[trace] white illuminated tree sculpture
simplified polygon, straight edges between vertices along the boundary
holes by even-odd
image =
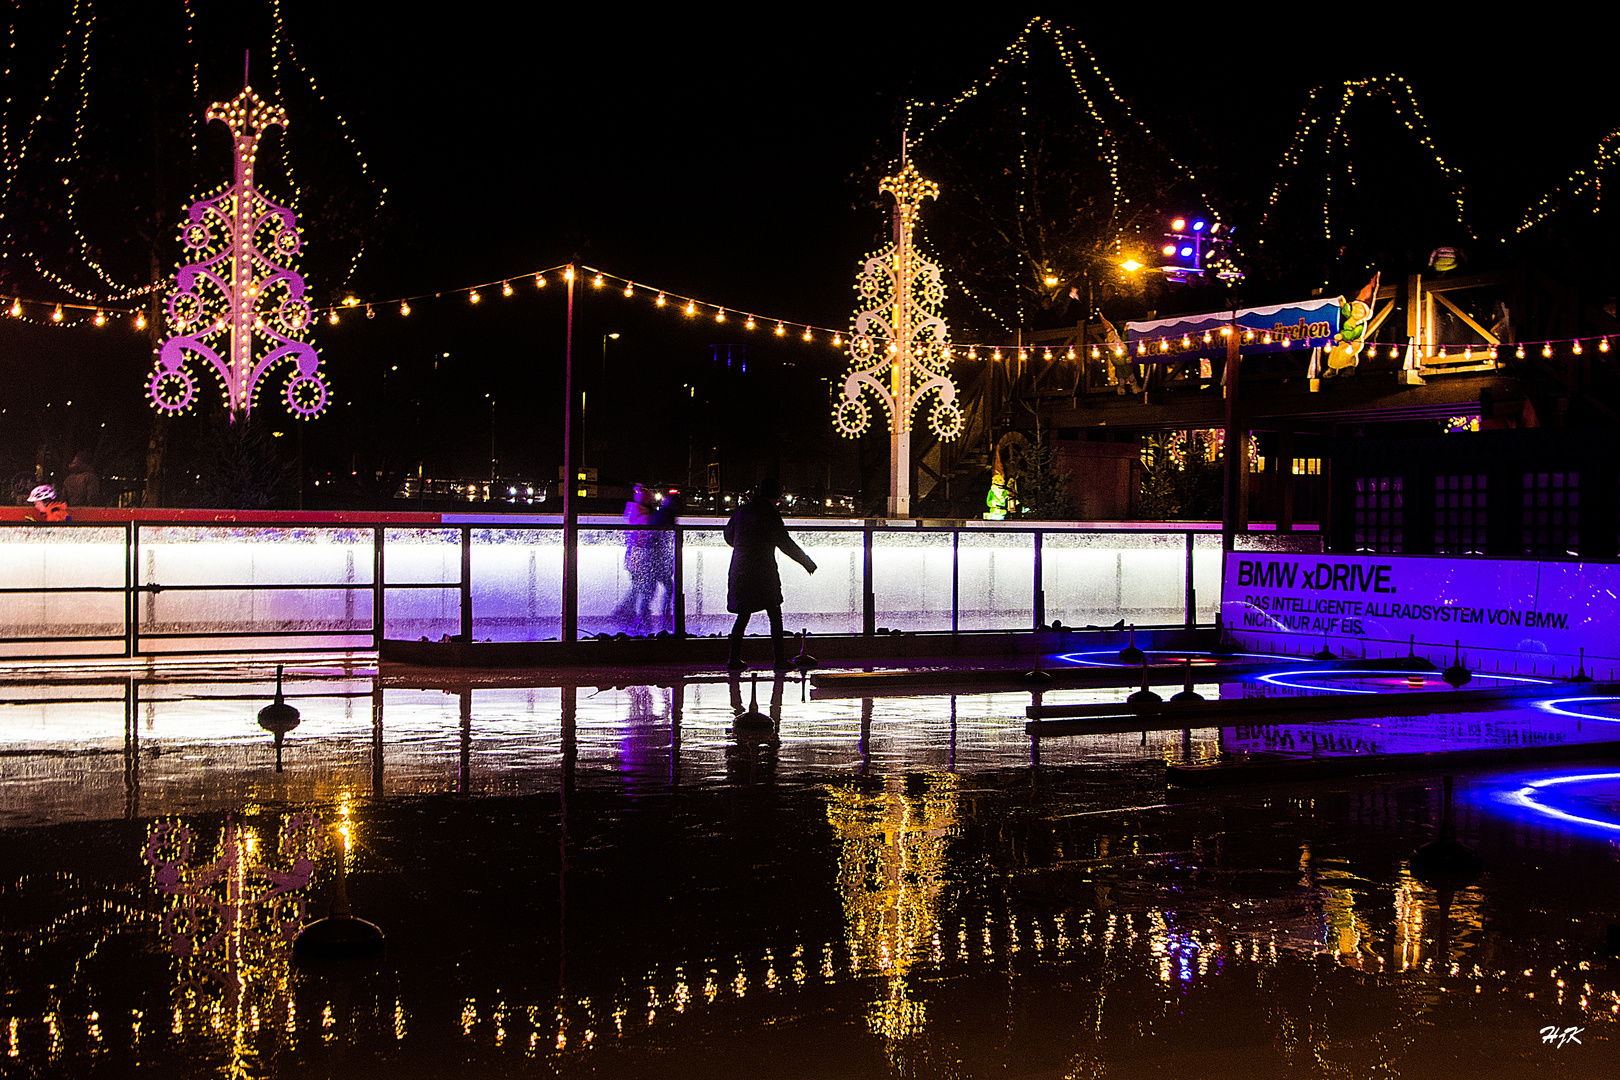
[[[940,314],[945,294],[940,267],[916,251],[913,237],[922,200],[939,197],[938,185],[923,178],[903,157],[901,171],[880,182],[880,191],[894,196],[893,243],[864,262],[856,287],[861,303],[854,316],[849,347],[851,363],[833,419],[840,433],[854,438],[869,427],[872,413],[863,396],[870,390],[888,414],[891,442],[889,517],[910,516],[912,412],[927,396],[938,393],[929,417],[931,429],[944,440],[960,435],[962,418],[949,372],[950,351],[947,326]]]

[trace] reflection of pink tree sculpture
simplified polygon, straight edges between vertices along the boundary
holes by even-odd
[[[303,892],[313,877],[316,855],[324,839],[322,821],[315,813],[297,813],[283,821],[276,853],[260,859],[258,833],[243,822],[227,819],[213,861],[193,866],[193,832],[182,822],[163,820],[152,827],[143,856],[160,891],[172,899],[164,911],[162,929],[168,951],[193,965],[182,987],[201,991],[211,984],[224,990],[233,1007],[249,984],[263,983],[271,966],[288,955],[306,914]]]
[[[195,402],[197,385],[187,361],[194,357],[211,365],[222,382],[231,420],[252,410],[263,375],[286,358],[294,361],[295,369],[285,388],[285,405],[298,416],[313,416],[323,411],[329,395],[315,348],[294,336],[307,330],[313,321],[304,279],[290,267],[303,242],[293,211],[268,200],[255,188],[253,170],[260,137],[271,127],[288,125],[284,111],[261,100],[247,86],[233,101],[211,105],[206,119],[222,121],[231,131],[234,145],[234,180],[220,192],[193,204],[181,233],[189,261],[179,269],[166,311],[174,334],[163,343],[148,389],[150,400],[162,412],[179,413]]]

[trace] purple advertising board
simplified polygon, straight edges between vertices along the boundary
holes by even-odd
[[[1620,665],[1620,564],[1382,555],[1290,555],[1238,552],[1227,554],[1221,604],[1223,624],[1246,650],[1311,656],[1324,648],[1341,657],[1371,659],[1406,655],[1408,649],[1444,667],[1459,649],[1466,664],[1479,672],[1572,675],[1584,659],[1587,674],[1606,679]]]

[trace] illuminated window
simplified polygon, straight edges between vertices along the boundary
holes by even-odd
[[[1357,476],[1355,480],[1353,541],[1355,552],[1382,553],[1400,553],[1403,549],[1403,523],[1402,492],[1403,476]]]
[[[1252,473],[1264,473],[1266,470],[1266,465],[1267,457],[1260,455],[1256,455],[1250,458],[1249,471]]]
[[[1435,476],[1434,510],[1435,550],[1436,554],[1484,554],[1486,542],[1486,476],[1481,474],[1448,474]]]
[[[1321,475],[1322,458],[1292,458],[1292,474],[1297,475]]]
[[[1575,472],[1525,472],[1522,478],[1522,494],[1521,535],[1524,554],[1558,556],[1579,554],[1579,474]]]

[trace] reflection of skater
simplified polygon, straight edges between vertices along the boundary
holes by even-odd
[[[728,667],[734,669],[742,668],[741,650],[742,640],[752,612],[764,610],[769,618],[773,640],[775,669],[783,671],[786,667],[781,609],[782,595],[775,555],[777,548],[799,563],[812,575],[817,566],[789,535],[776,505],[781,486],[775,479],[766,479],[759,484],[750,500],[733,513],[724,530],[724,537],[733,550],[729,576],[727,609],[738,616],[730,633]]]
[[[748,709],[744,707],[741,679],[734,673],[729,680],[730,697],[734,715],[732,733],[733,741],[726,749],[727,776],[730,781],[744,785],[751,785],[757,782],[772,783],[775,779],[785,681],[783,675],[777,674],[772,683],[768,717],[769,723],[760,722],[757,712],[753,718],[746,717],[747,712],[757,708],[757,680],[750,688]]]
[[[655,581],[649,570],[649,533],[640,529],[628,529],[624,531],[625,563],[630,581],[629,590],[614,610],[613,617],[622,629],[632,631],[644,631],[649,618]],[[653,503],[651,492],[641,484],[636,484],[630,500],[626,502],[623,514],[624,523],[632,526],[647,525],[652,521]]]

